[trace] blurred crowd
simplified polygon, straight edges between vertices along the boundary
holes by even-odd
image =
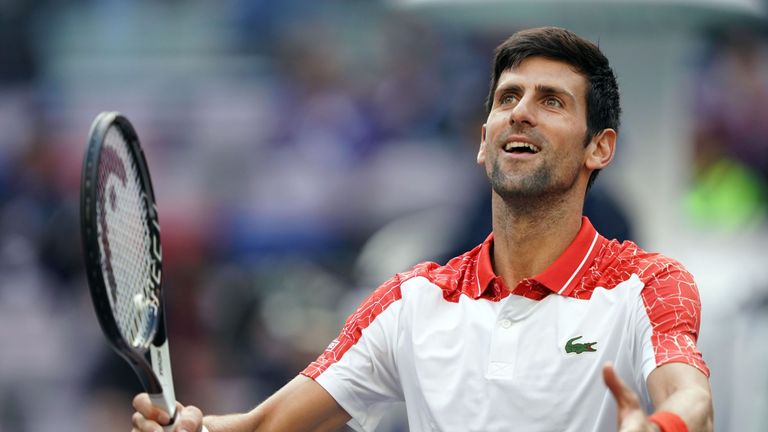
[[[131,370],[108,348],[92,310],[82,266],[79,221],[79,187],[81,163],[91,120],[101,111],[119,110],[135,123],[147,156],[157,197],[164,252],[163,286],[169,307],[168,322],[177,398],[219,414],[250,408],[299,372],[334,338],[344,320],[366,293],[396,272],[424,260],[442,261],[481,242],[490,231],[489,192],[482,172],[475,164],[493,46],[515,29],[486,34],[441,26],[375,2],[339,0],[321,2],[252,0],[193,1],[0,1],[0,432],[127,430],[131,418],[130,398],[141,388]],[[690,66],[693,79],[691,177],[683,209],[692,226],[729,232],[765,226],[768,201],[768,67],[765,35],[729,32],[709,34],[699,59]],[[633,235],[633,221],[599,179],[585,209],[606,236],[643,241]],[[406,430],[396,414],[387,429]]]

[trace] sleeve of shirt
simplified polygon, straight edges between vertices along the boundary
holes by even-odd
[[[637,315],[641,318],[636,322],[641,352],[641,366],[645,380],[655,368],[667,363],[682,362],[695,367],[709,377],[709,370],[696,345],[699,333],[701,306],[698,290],[692,275],[679,263],[664,257],[662,260],[654,261],[646,268],[641,277],[645,284],[641,294],[643,312]]]
[[[402,400],[402,391],[400,387],[395,356],[395,349],[397,342],[399,315],[401,304],[400,276],[395,276],[373,292],[346,321],[338,337],[332,341],[322,354],[301,373],[319,383],[340,405],[352,418],[348,425],[359,431],[373,431],[392,404]]]

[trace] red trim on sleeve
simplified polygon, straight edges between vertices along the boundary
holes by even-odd
[[[403,281],[400,275],[396,275],[378,288],[363,302],[353,314],[349,316],[338,337],[332,341],[321,355],[300,373],[310,378],[315,379],[328,369],[331,365],[339,361],[346,352],[359,341],[362,335],[362,330],[366,328],[383,312],[393,303],[401,299],[401,292],[400,285]]]

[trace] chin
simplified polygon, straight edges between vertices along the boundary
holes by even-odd
[[[497,176],[492,176],[490,180],[492,188],[501,198],[508,197],[531,197],[545,195],[551,193],[554,188],[549,180],[549,176],[530,176],[522,178],[500,178]]]

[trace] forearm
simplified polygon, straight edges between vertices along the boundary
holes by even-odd
[[[209,432],[265,432],[291,430],[302,431],[329,432],[338,430],[349,418],[345,414],[337,414],[320,421],[310,423],[306,417],[296,417],[292,419],[277,419],[273,421],[265,420],[259,420],[259,415],[247,414],[236,414],[220,416],[204,416],[203,423]]]
[[[204,417],[203,422],[209,432],[250,432],[257,431],[259,427],[259,423],[254,413],[249,413],[245,414],[235,414],[215,416],[211,415]]]
[[[268,399],[248,413],[219,416],[205,416],[203,423],[210,432],[259,432],[306,431],[321,432],[337,430],[351,418],[322,387],[313,380],[303,376],[298,376]]]
[[[667,411],[676,414],[685,422],[690,432],[709,431],[713,431],[713,407],[710,393],[704,389],[693,387],[678,390],[670,395],[665,401],[656,408],[656,412]]]

